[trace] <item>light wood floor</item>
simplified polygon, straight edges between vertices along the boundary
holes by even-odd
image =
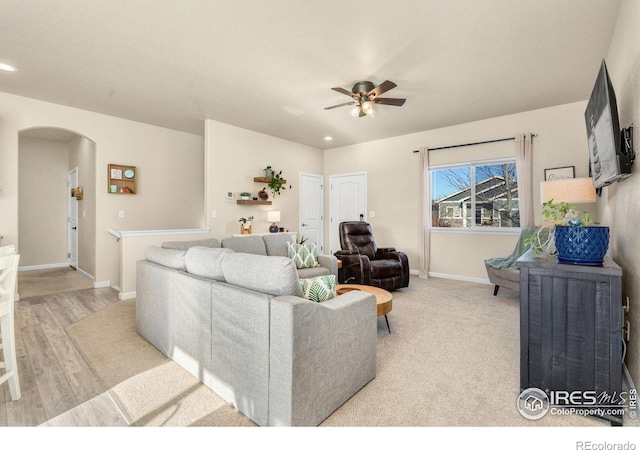
[[[16,303],[16,340],[19,374],[22,398],[15,402],[11,401],[7,382],[0,386],[0,426],[126,426],[127,424],[104,388],[85,362],[65,331],[66,327],[118,301],[117,291],[111,288],[90,289],[42,295],[22,299]]]

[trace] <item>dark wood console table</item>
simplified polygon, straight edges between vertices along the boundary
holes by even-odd
[[[555,257],[536,257],[529,251],[516,261],[520,271],[520,340],[521,344],[520,369],[520,390],[533,387],[547,391],[595,391],[597,395],[606,394],[619,397],[622,390],[622,371],[623,367],[622,330],[623,317],[621,284],[622,280],[622,269],[607,256],[602,266],[584,266],[558,263]],[[623,416],[605,416],[614,425],[620,424]]]

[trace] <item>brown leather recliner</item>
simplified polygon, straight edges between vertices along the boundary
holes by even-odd
[[[340,222],[339,227],[340,244],[342,249],[333,254],[342,262],[342,268],[339,272],[339,283],[354,283],[375,286],[390,291],[409,286],[409,266],[408,259],[405,253],[396,251],[393,247],[381,248],[377,247],[372,233],[370,224],[362,221]]]

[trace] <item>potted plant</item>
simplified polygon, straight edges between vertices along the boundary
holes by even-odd
[[[269,179],[268,186],[272,191],[274,196],[276,195],[280,195],[280,191],[286,189],[285,185],[286,181],[282,176],[282,170],[278,171],[272,168],[269,164],[264,170],[265,174],[265,177]]]
[[[241,199],[245,200],[249,200],[251,196],[251,193],[247,192],[241,192],[240,195]]]
[[[251,228],[253,217],[254,216],[251,216],[247,217],[243,217],[239,219],[241,226],[240,228],[241,234],[251,234]]]
[[[552,254],[557,253],[558,261],[568,263],[582,265],[601,265],[608,248],[609,238],[609,227],[601,226],[593,222],[588,212],[578,213],[573,206],[565,202],[554,203],[552,199],[543,204],[542,215],[546,221],[537,234],[533,235],[529,243],[535,254],[547,253]],[[547,239],[541,239],[541,231],[546,228],[553,228]]]
[[[251,226],[253,218],[253,216],[250,216],[246,218],[243,217],[239,219],[239,223],[240,222],[242,227],[247,228]]]

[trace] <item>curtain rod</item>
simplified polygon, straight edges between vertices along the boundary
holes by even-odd
[[[462,144],[453,145],[433,148],[429,148],[428,151],[447,149],[454,148],[477,145],[507,141],[513,140],[517,139],[514,137],[510,137],[508,138],[504,138],[477,142]],[[414,150],[413,153],[419,153],[420,150]],[[538,134],[532,134],[532,137],[536,137]]]

